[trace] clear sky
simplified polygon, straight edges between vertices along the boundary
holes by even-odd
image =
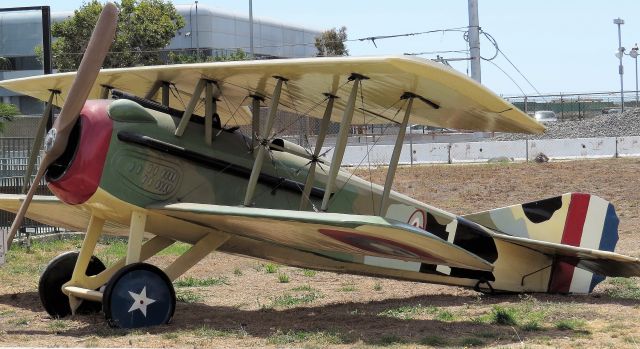
[[[618,60],[614,55],[618,46],[617,26],[613,24],[613,19],[619,17],[625,20],[622,30],[622,45],[628,49],[640,40],[640,0],[539,0],[535,1],[511,0],[479,0],[479,16],[482,29],[493,36],[504,53],[541,93],[604,91],[619,90]],[[253,13],[255,18],[266,18],[321,30],[346,25],[349,40],[373,36],[420,32],[439,29],[463,27],[468,25],[467,0],[393,0],[253,0]],[[397,54],[455,50],[465,50],[467,45],[459,31],[376,41],[377,48],[369,41],[347,43],[351,56]],[[519,88],[502,72],[489,62],[482,62],[482,83],[497,93],[505,95],[521,95]],[[249,0],[200,0],[198,5],[248,15]],[[527,94],[536,94],[534,90],[500,54],[493,62],[508,73]],[[635,61],[626,55],[623,60],[625,67],[625,90],[635,90]],[[82,0],[60,0],[49,2],[53,12],[74,10],[82,4]],[[2,0],[1,7],[45,5],[32,0]],[[481,40],[482,57],[492,57],[496,49],[486,40]],[[467,73],[467,62],[451,63],[459,71]],[[444,53],[443,57],[463,57],[465,53]],[[175,0],[173,4],[191,4],[187,1]],[[422,57],[434,58],[435,54]]]

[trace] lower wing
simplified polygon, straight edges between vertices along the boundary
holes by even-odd
[[[35,195],[26,214],[27,218],[49,225],[63,228],[75,231],[85,231],[92,213],[81,205],[75,206],[67,205],[54,196],[41,196]],[[26,195],[14,194],[0,194],[0,210],[8,211],[13,213],[17,212]],[[107,233],[119,235],[126,234],[128,227],[114,222],[107,222],[104,228]],[[10,225],[11,221],[6,223]]]
[[[414,262],[488,271],[493,270],[493,265],[480,257],[425,231],[406,224],[374,216],[280,210],[186,203],[148,207],[151,212],[169,216],[236,235],[279,245],[298,250],[327,255],[349,256],[379,261],[386,260],[389,264],[407,262]]]

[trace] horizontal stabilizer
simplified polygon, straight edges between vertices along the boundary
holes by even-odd
[[[619,254],[613,252],[597,250],[541,241],[534,240],[501,234],[495,234],[493,238],[506,241],[535,250],[550,256],[554,256],[558,260],[603,276],[622,277],[640,276],[640,259]]]

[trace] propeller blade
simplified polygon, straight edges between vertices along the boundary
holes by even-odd
[[[47,103],[45,110],[41,119],[36,133],[36,137],[29,157],[27,169],[25,173],[24,178],[23,184],[22,193],[26,194],[30,185],[31,174],[32,174],[45,136],[46,126],[50,113],[51,115],[52,105],[53,99],[55,95],[55,92],[52,92]]]
[[[107,3],[104,7],[92,34],[91,38],[77,72],[76,77],[67,95],[68,96],[62,108],[60,113],[53,126],[57,134],[52,146],[47,152],[55,159],[60,156],[66,147],[69,134],[78,117],[81,110],[85,103],[98,75],[107,53],[114,39],[118,12],[117,7],[112,3]]]
[[[10,229],[7,245],[8,250],[11,246],[12,242],[18,229],[22,224],[24,217],[41,179],[44,175],[48,166],[63,153],[68,143],[68,139],[72,129],[79,116],[80,112],[86,101],[98,75],[107,53],[115,36],[118,10],[114,3],[106,3],[101,13],[79,67],[74,82],[69,90],[67,98],[58,117],[54,123],[45,140],[45,152],[34,180],[27,194],[18,211]]]

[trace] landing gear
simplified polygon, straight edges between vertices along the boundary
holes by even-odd
[[[141,262],[155,255],[176,241],[165,237],[156,236],[145,242],[144,237],[147,216],[145,211],[132,211],[126,257],[112,264],[106,271],[102,264],[91,256],[103,231],[105,219],[97,215],[91,216],[81,251],[68,257],[61,256],[52,261],[41,281],[40,292],[45,307],[50,314],[58,317],[68,315],[74,310],[78,311],[80,306],[86,306],[86,302],[102,302],[102,309],[110,326],[124,328],[138,328],[165,324],[170,322],[175,311],[176,297],[172,282],[203,258],[229,239],[229,235],[221,232],[211,232],[203,236],[187,251],[162,270],[152,265]],[[59,290],[63,288],[63,294],[56,293],[50,294],[51,289]],[[65,271],[64,277],[58,277],[59,271]],[[95,269],[95,263],[100,263],[100,268]],[[98,274],[90,277],[94,273]]]
[[[157,267],[144,263],[134,263],[124,267],[114,274],[107,284],[103,296],[103,310],[108,323],[111,327],[130,328],[137,328],[165,324],[170,321],[174,313],[176,301],[175,293],[172,282],[166,274]]]
[[[62,318],[71,315],[72,311],[69,304],[69,297],[62,292],[62,286],[71,279],[75,265],[80,252],[71,251],[60,255],[50,261],[40,278],[38,290],[41,302],[48,314],[55,318]],[[87,270],[87,275],[90,276],[96,275],[106,269],[103,263],[96,257],[92,255]],[[92,313],[99,312],[101,308],[101,303],[85,300],[80,306],[77,311],[79,313]]]

